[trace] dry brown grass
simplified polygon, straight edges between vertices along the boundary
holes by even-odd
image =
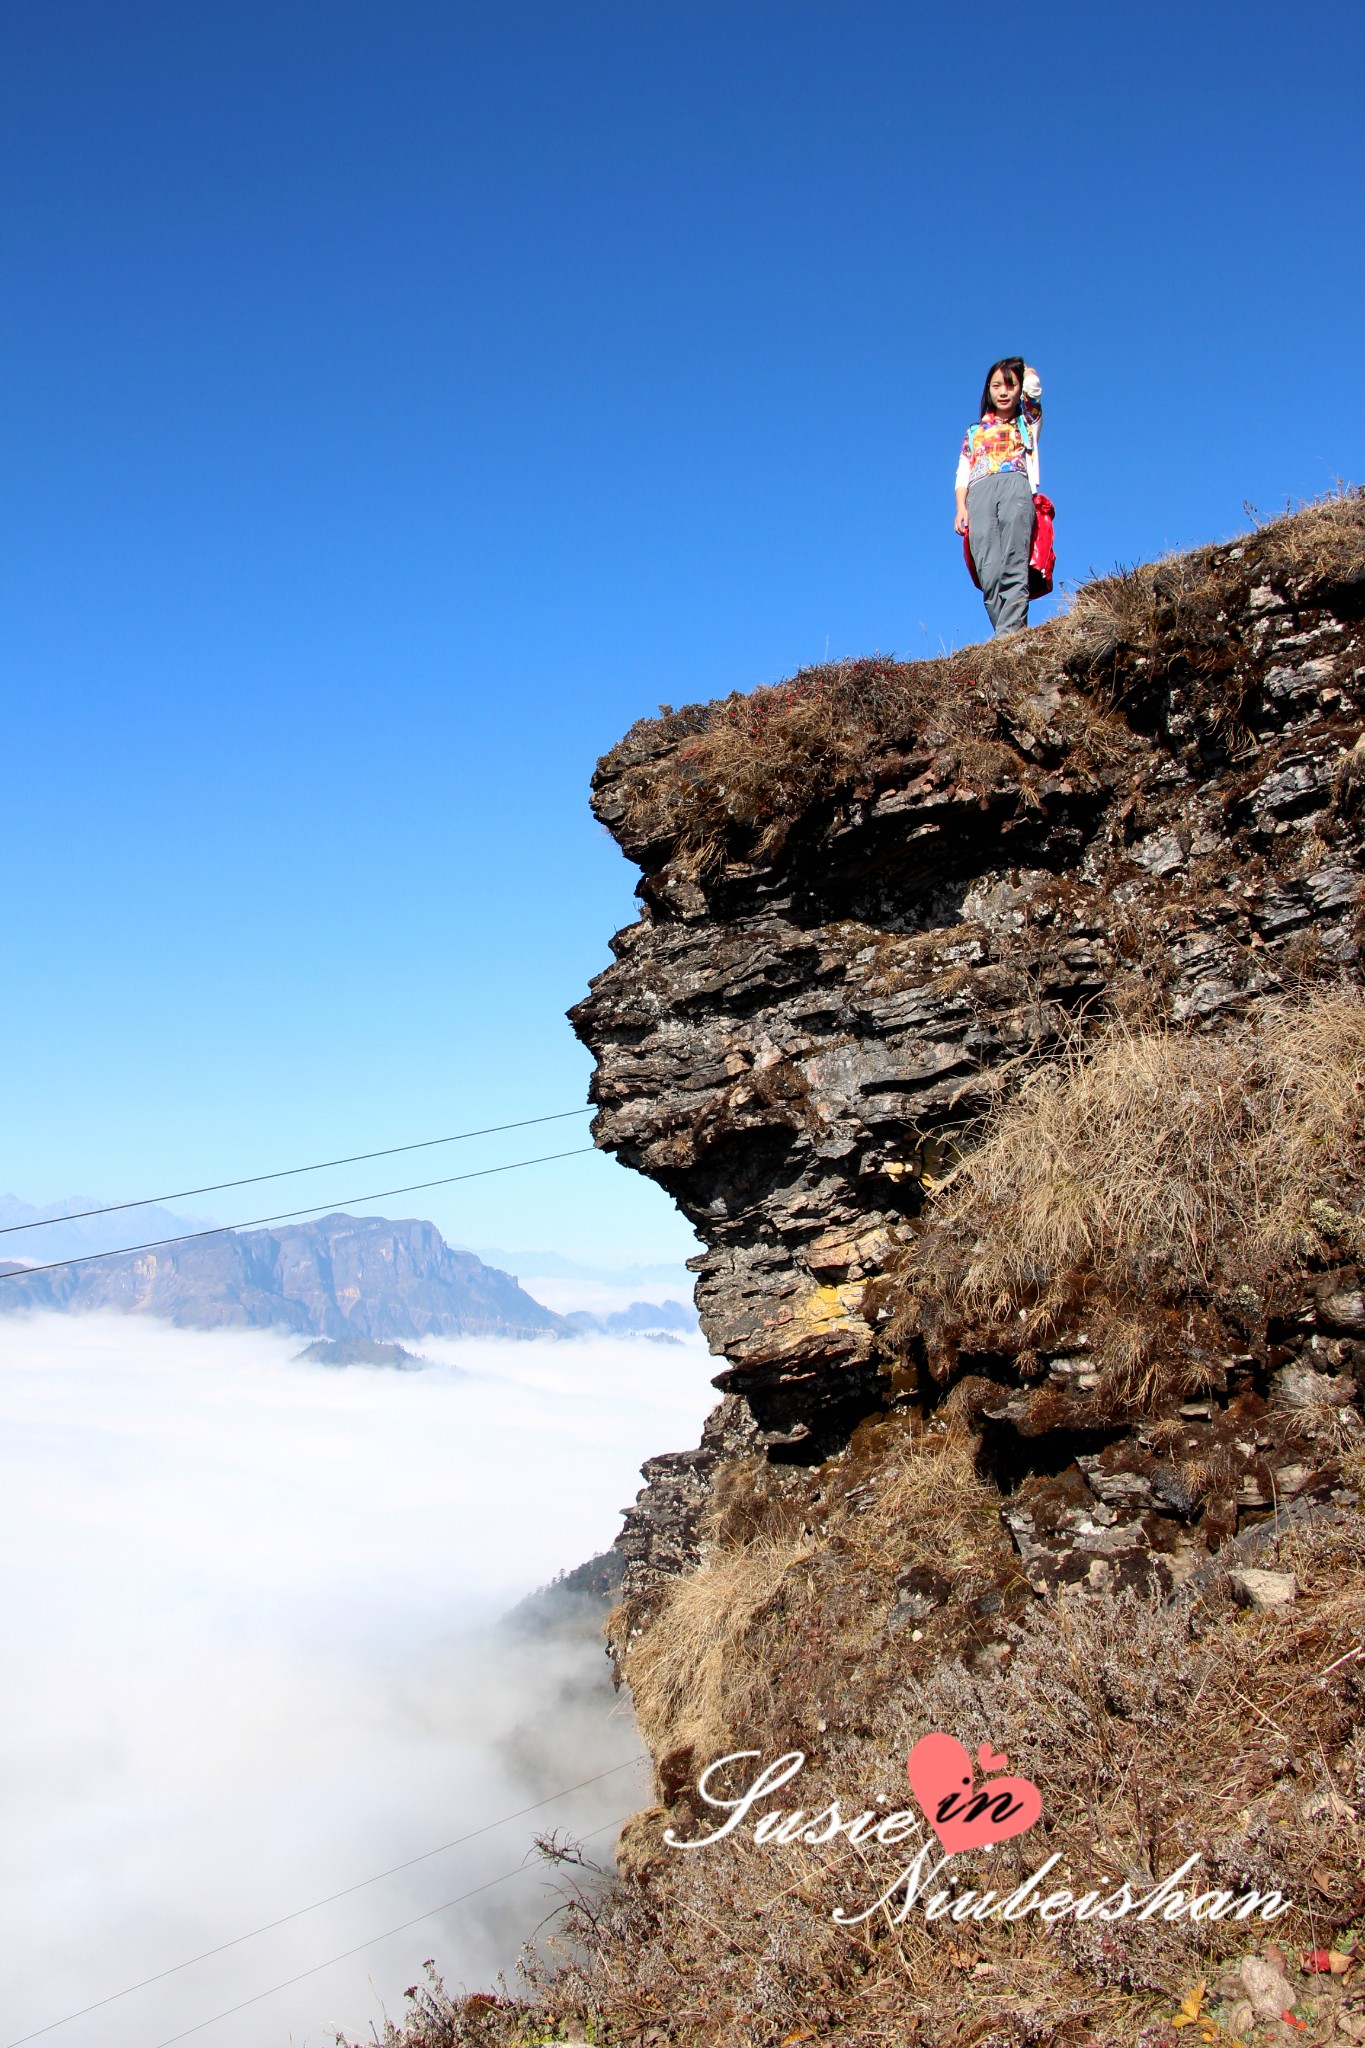
[[[1009,1557],[998,1517],[999,1495],[975,1472],[975,1441],[961,1425],[927,1429],[906,1415],[863,1425],[848,1452],[817,1475],[793,1471],[782,1477],[752,1460],[728,1472],[710,1514],[704,1559],[697,1571],[667,1583],[639,1613],[619,1612],[613,1627],[641,1733],[669,1779],[693,1757],[724,1753],[751,1728],[812,1723],[820,1714],[824,1649],[831,1624],[837,1625],[839,1655],[849,1665],[878,1641],[895,1597],[896,1575],[929,1566],[960,1587],[987,1583]],[[858,1589],[831,1617],[825,1607],[833,1585]]]
[[[778,1659],[780,1622],[769,1604],[784,1579],[812,1553],[811,1536],[763,1530],[741,1547],[714,1546],[696,1571],[671,1582],[650,1625],[625,1657],[636,1717],[645,1741],[655,1755],[686,1746],[699,1753],[720,1753],[742,1718],[771,1707],[764,1697]]]
[[[1345,587],[1365,580],[1365,531],[1360,517],[1365,490],[1342,483],[1331,493],[1315,503],[1285,512],[1257,525],[1254,555],[1277,585],[1288,588],[1295,597],[1305,595],[1314,587]]]
[[[1084,1277],[1113,1302],[1183,1298],[1218,1281],[1292,1271],[1314,1256],[1357,1249],[1360,1232],[1351,1191],[1365,1161],[1365,1000],[1343,991],[1310,998],[1301,1007],[1263,1013],[1255,1032],[1237,1040],[1113,1022],[1088,1044],[1076,1038],[1060,1058],[1030,1072],[990,1118],[982,1137],[935,1200],[925,1234],[908,1257],[909,1287],[915,1301],[949,1302],[969,1316],[997,1317],[1020,1304],[1047,1307]],[[1133,1323],[1127,1334],[1134,1361],[1142,1354],[1141,1323]]]
[[[856,1505],[858,1512],[844,1515],[843,1544],[857,1569],[884,1575],[928,1566],[961,1579],[993,1561],[999,1550],[998,1493],[977,1473],[975,1438],[957,1422],[930,1430],[907,1418],[866,1428],[859,1448],[864,1458],[877,1460],[860,1482],[861,1461],[856,1458],[840,1506]]]

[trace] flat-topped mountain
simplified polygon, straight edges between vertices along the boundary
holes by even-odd
[[[565,1320],[533,1299],[513,1278],[469,1252],[451,1249],[432,1223],[337,1214],[272,1230],[234,1232],[50,1272],[12,1273],[0,1280],[0,1311],[40,1308],[75,1310],[113,1309],[157,1315],[185,1328],[280,1327],[318,1337],[388,1342],[439,1336],[537,1336],[570,1334]]]

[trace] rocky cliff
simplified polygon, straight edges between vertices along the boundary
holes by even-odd
[[[1226,544],[1090,585],[1054,623],[931,663],[852,662],[638,724],[598,767],[593,806],[641,869],[641,912],[572,1018],[595,1058],[596,1140],[670,1191],[703,1239],[696,1293],[722,1396],[696,1449],[660,1452],[619,1541],[625,1573],[608,1636],[655,1767],[657,1803],[622,1829],[614,1885],[578,1891],[553,1954],[527,1959],[525,1997],[419,1991],[393,2048],[500,2048],[548,2038],[703,2048],[1178,2048],[1182,2041],[1343,2047],[1365,2039],[1365,1449],[1365,1020],[1360,943],[1365,771],[1365,499],[1348,495]],[[1039,1818],[1025,1833],[953,1855],[931,1919],[904,1874],[928,1832],[903,1814],[906,1758],[926,1734],[954,1735],[967,1773],[1011,1767],[1038,1788]],[[723,1827],[700,1776],[737,1804],[759,1762],[798,1755],[801,1777],[695,1856],[675,1848]],[[1193,1869],[1218,1914],[1129,1919],[1108,1909]],[[1035,1869],[1067,1885],[1037,1919],[995,1916]],[[1290,1902],[1273,1926],[1228,1915],[1248,1887]]]
[[[596,1141],[668,1189],[703,1239],[696,1298],[727,1395],[698,1451],[660,1458],[624,1539],[636,1588],[694,1556],[695,1521],[717,1465],[744,1447],[810,1466],[840,1448],[860,1419],[901,1400],[931,1411],[959,1386],[1033,1579],[1085,1576],[1099,1559],[1176,1578],[1272,1502],[1336,1479],[1301,1428],[1268,1437],[1257,1410],[1293,1363],[1299,1416],[1340,1411],[1353,1398],[1365,1307],[1348,1233],[1319,1235],[1281,1282],[1148,1301],[1158,1351],[1178,1363],[1160,1399],[1115,1398],[1113,1301],[1035,1284],[989,1314],[948,1314],[911,1273],[936,1225],[936,1194],[992,1113],[1032,1069],[1115,1027],[1244,1041],[1272,1009],[1360,983],[1362,700],[1365,696],[1365,505],[1353,497],[1279,522],[1251,537],[1091,586],[1055,624],[931,664],[853,663],[806,672],[789,685],[640,722],[599,765],[594,810],[642,871],[640,919],[613,939],[614,962],[571,1016],[595,1058]],[[1218,1483],[1189,1495],[1150,1433],[1164,1417],[1182,1425],[1181,1466],[1213,1465]]]

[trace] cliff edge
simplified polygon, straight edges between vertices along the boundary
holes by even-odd
[[[702,1238],[696,1296],[722,1396],[696,1448],[660,1454],[618,1541],[626,1566],[608,1637],[656,1770],[657,1803],[624,1826],[614,1879],[570,1904],[557,1956],[527,1959],[525,1997],[415,1992],[404,2048],[571,2039],[734,2048],[815,2042],[851,2048],[1136,2048],[1365,2040],[1365,1529],[1360,1401],[1365,1375],[1365,498],[1350,493],[1219,545],[1092,583],[1049,625],[928,663],[851,661],[637,724],[597,769],[593,808],[641,870],[641,912],[572,1019],[595,1058],[596,1141],[670,1192]],[[902,1874],[920,1844],[877,1825],[906,1804],[905,1756],[930,1731],[1037,1785],[1042,1810],[1025,1833],[957,1852],[933,1918]],[[732,1754],[716,1790],[736,1802],[763,1761],[798,1754],[801,1774],[731,1830],[698,1790],[706,1766]],[[1185,1880],[1225,1903],[1185,1918],[1093,1910]],[[986,1912],[1041,1865],[1069,1888],[1052,1914]],[[1232,1910],[1249,1890],[1289,1902],[1272,1926]],[[718,1830],[724,1838],[690,1856],[669,1845]]]

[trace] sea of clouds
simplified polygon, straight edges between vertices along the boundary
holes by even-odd
[[[361,2039],[435,1956],[448,1983],[487,1984],[554,1904],[553,1876],[529,1848],[535,1831],[570,1830],[606,1859],[614,1821],[649,1796],[628,1711],[612,1695],[601,1650],[591,1641],[519,1641],[489,1627],[517,1598],[609,1544],[646,1454],[693,1443],[714,1396],[701,1343],[423,1341],[431,1369],[411,1372],[298,1363],[299,1339],[265,1333],[180,1331],[134,1316],[49,1314],[0,1323],[0,1640],[6,1665],[0,1771],[1,2044],[598,1772],[627,1765],[597,1784],[43,2035],[50,2048],[154,2048],[185,2035],[209,2048],[325,2048],[339,2027]],[[199,2023],[507,1871],[518,1873],[491,1891],[201,2029]]]

